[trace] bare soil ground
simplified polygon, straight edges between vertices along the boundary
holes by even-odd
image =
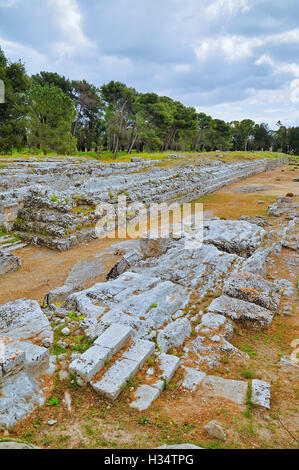
[[[281,356],[289,356],[293,350],[290,343],[299,336],[298,297],[293,303],[292,316],[286,316],[282,313],[276,316],[270,329],[264,332],[237,329],[232,343],[249,354],[250,359],[247,364],[226,362],[209,374],[240,380],[262,379],[271,383],[271,411],[248,407],[240,407],[225,399],[208,398],[197,392],[184,392],[180,386],[183,375],[180,368],[168,388],[149,410],[141,413],[128,407],[132,391],[130,387],[136,385],[142,375],[126,388],[116,403],[111,403],[96,395],[91,388],[79,388],[69,379],[59,380],[59,364],[54,377],[54,387],[51,397],[59,398],[59,405],[42,407],[8,433],[0,433],[0,438],[18,438],[45,448],[154,448],[165,443],[172,444],[188,442],[209,448],[289,448],[299,448],[299,394],[298,367],[278,365]],[[63,284],[70,270],[78,261],[91,259],[116,241],[110,240],[96,240],[87,246],[64,253],[58,253],[42,248],[28,247],[16,253],[22,258],[23,266],[21,271],[9,275],[0,282],[0,303],[25,297],[42,301],[45,294],[53,288]],[[298,183],[292,182],[298,173],[287,166],[268,173],[257,175],[225,188],[203,200],[205,210],[220,217],[237,218],[242,215],[266,215],[269,203],[277,198],[291,192],[298,195]],[[289,270],[288,261],[293,259],[294,253],[284,248],[275,263],[275,275],[294,281]],[[211,420],[215,420],[221,424],[227,435],[227,440],[224,444],[206,437],[203,427]],[[271,186],[270,190],[247,194],[235,193],[236,188],[252,186]],[[109,255],[105,261],[105,272],[97,280],[104,280],[105,275],[119,257]],[[67,391],[72,399],[72,413],[68,412],[62,402]],[[279,227],[280,219],[270,217],[269,220],[274,229]],[[49,419],[58,423],[51,428],[48,424]],[[198,306],[198,311],[203,309],[203,304]],[[269,272],[269,281],[274,273]],[[258,204],[263,199],[266,204]]]

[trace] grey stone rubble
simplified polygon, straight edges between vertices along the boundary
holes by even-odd
[[[295,217],[299,217],[299,210],[298,203],[294,203],[293,199],[288,197],[281,197],[277,199],[277,200],[273,205],[269,206],[268,210],[268,214],[272,216],[279,217],[286,214],[286,218],[291,220],[295,218]]]
[[[50,354],[48,349],[39,344],[46,344],[48,348],[53,341],[53,332],[47,319],[37,302],[21,300],[0,306],[0,329],[1,333],[0,340],[1,351],[0,358],[0,427],[11,427],[31,413],[35,407],[44,404],[47,388],[44,376],[53,372],[50,366]]]
[[[13,440],[8,440],[4,441],[0,441],[0,450],[31,450],[36,449],[34,450],[41,449],[37,447],[27,443],[15,441]]]
[[[210,438],[222,441],[226,441],[226,435],[222,428],[217,422],[213,421],[209,422],[204,428],[206,433],[207,433]]]
[[[252,393],[251,400],[254,405],[257,405],[263,407],[267,409],[270,409],[270,403],[271,399],[270,386],[267,382],[255,379],[253,380],[252,381]]]
[[[18,270],[21,266],[21,262],[20,258],[13,255],[9,253],[5,253],[2,251],[0,251],[0,276],[4,275],[10,272],[14,272]]]
[[[95,226],[99,219],[95,212],[95,207],[100,203],[114,204],[117,210],[117,196],[121,195],[126,196],[129,203],[141,202],[146,205],[156,202],[179,200],[183,202],[208,194],[224,186],[246,177],[272,169],[284,163],[284,159],[268,159],[230,163],[219,160],[183,159],[179,166],[175,163],[165,168],[160,161],[139,160],[129,163],[102,164],[94,160],[61,158],[47,160],[31,159],[13,159],[3,160],[3,166],[0,170],[0,225],[10,230],[14,227],[25,241],[60,250],[67,250],[74,246],[91,240],[95,235]],[[131,218],[137,217],[137,209],[132,209]],[[103,227],[104,233],[107,227]]]
[[[227,316],[235,322],[250,328],[264,329],[270,326],[273,320],[274,312],[270,310],[268,310],[253,303],[230,297],[225,295],[213,300],[208,309],[210,312],[217,313]]]

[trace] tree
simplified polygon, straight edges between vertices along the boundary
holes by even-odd
[[[276,125],[277,125],[279,129],[278,128],[277,134],[280,144],[279,149],[280,147],[281,152],[286,152],[287,150],[287,134],[288,132],[286,126],[284,126],[280,120],[279,120]]]
[[[199,113],[197,115],[198,131],[199,129],[198,134],[194,148],[196,152],[197,151],[199,150],[200,142],[202,139],[205,130],[209,129],[214,126],[213,125],[213,121],[212,117],[207,115],[204,113]]]
[[[29,142],[31,146],[41,149],[45,154],[51,151],[54,151],[63,154],[73,154],[76,150],[76,140],[71,133],[71,126],[75,117],[75,111],[73,103],[71,99],[63,93],[61,89],[55,86],[47,86],[33,85],[29,95],[30,105],[28,125],[29,135]]]
[[[78,147],[82,150],[90,150],[98,146],[100,137],[103,133],[102,110],[103,106],[102,101],[99,95],[99,90],[94,86],[84,80],[82,81],[73,81],[72,84],[73,90],[72,94],[76,112],[76,118],[73,124],[73,136],[77,137],[78,141]]]
[[[261,125],[257,124],[255,125],[254,136],[254,145],[256,150],[262,150],[269,149],[271,145],[272,141],[271,133],[270,132],[267,124],[263,123],[259,124]]]
[[[108,136],[109,147],[113,152],[115,160],[120,146],[125,140],[127,129],[127,122],[132,111],[132,106],[136,96],[136,90],[132,88],[128,88],[124,83],[111,81],[109,83],[101,87],[101,96],[105,104],[105,109],[106,129]]]
[[[30,78],[26,75],[24,65],[20,62],[13,63],[8,61],[0,47],[0,79],[5,83],[5,102],[0,105],[0,153],[11,153],[14,147],[19,150],[26,145],[26,117],[28,109],[26,95],[30,82]]]
[[[74,99],[73,92],[73,86],[71,81],[63,76],[62,76],[57,73],[48,72],[44,71],[39,72],[41,73],[31,76],[33,85],[39,85],[43,87],[46,86],[55,86],[61,89],[64,94],[68,96],[72,99]]]
[[[240,122],[238,121],[233,121],[231,124],[231,132],[235,151],[236,150],[243,150],[248,151],[248,145],[249,141],[253,139],[255,131],[255,122],[249,119],[245,119]]]
[[[288,138],[290,150],[296,155],[299,155],[299,127],[292,127],[294,128],[290,128],[288,132]]]

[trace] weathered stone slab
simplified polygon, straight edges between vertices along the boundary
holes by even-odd
[[[269,327],[273,321],[274,313],[271,311],[255,304],[238,299],[226,296],[222,296],[213,300],[208,309],[210,312],[219,313],[226,316],[248,328],[259,328],[263,329]]]
[[[69,369],[70,373],[79,376],[84,383],[88,382],[101,370],[104,365],[105,361],[110,359],[111,355],[111,349],[95,345],[88,350],[77,359],[70,364]]]
[[[142,254],[135,250],[131,252],[124,255],[121,259],[110,271],[106,277],[107,280],[115,279],[128,270],[135,264],[143,258]]]
[[[252,381],[252,393],[251,400],[253,404],[259,406],[263,407],[267,409],[270,409],[271,399],[271,387],[269,383],[259,380],[255,379],[253,380]]]
[[[17,374],[9,377],[4,381],[1,387],[0,404],[0,427],[5,427],[10,428],[30,414],[36,406],[42,406],[45,402],[45,396],[38,382],[29,378],[25,371],[22,371]]]
[[[150,384],[143,384],[138,388],[134,394],[135,400],[129,405],[132,407],[142,411],[149,408],[155,399],[156,400],[158,398],[163,390],[165,382],[169,383],[178,368],[180,363],[180,358],[162,353],[158,356],[157,367],[160,371],[156,381],[152,381],[152,374],[148,374],[147,379],[151,378]]]
[[[232,297],[259,305],[264,308],[277,312],[280,301],[280,297],[278,293],[278,288],[272,283],[258,276],[251,274],[242,273],[238,276],[229,277],[226,281],[224,285],[223,293],[230,297]]]
[[[36,343],[41,344],[47,347],[51,345],[53,341],[53,331],[47,318],[36,301],[30,300],[19,300],[0,305],[0,331],[13,339],[22,340],[31,340]]]
[[[160,447],[156,448],[159,449],[163,449],[168,450],[166,449],[172,450],[170,449],[177,450],[175,449],[179,450],[180,449],[193,450],[191,449],[195,450],[197,449],[204,450],[204,448],[201,448],[192,444],[179,444],[175,445],[164,445]]]
[[[23,443],[25,442],[20,442],[12,440],[13,441],[5,441],[1,442],[0,440],[0,450],[23,450],[42,449],[40,448],[29,444]]]
[[[91,383],[94,390],[110,400],[114,401],[118,397],[122,391],[128,380],[135,375],[139,368],[139,363],[128,359],[120,359],[113,364],[104,375],[101,380],[95,383]]]
[[[135,361],[139,363],[139,367],[142,367],[143,365],[150,356],[154,353],[155,349],[155,344],[152,342],[144,340],[138,340],[128,350],[124,352],[123,357],[130,360]]]
[[[103,347],[104,348],[108,348],[111,352],[112,355],[121,349],[126,343],[134,331],[128,326],[124,325],[112,324],[94,343],[94,345]]]
[[[28,374],[35,376],[41,374],[44,369],[48,368],[49,364],[50,354],[48,349],[43,347],[38,346],[28,341],[24,342],[17,341],[16,345],[19,349],[25,353],[25,369]]]
[[[206,376],[206,373],[197,370],[193,368],[185,367],[185,374],[184,379],[182,385],[183,388],[191,391],[195,391],[200,384],[201,384],[203,380]]]
[[[64,302],[70,294],[84,290],[82,289],[84,288],[79,285],[66,284],[62,286],[54,289],[48,293],[45,297],[44,301],[44,305],[48,305],[58,303]]]
[[[158,367],[161,372],[162,373],[158,377],[165,380],[168,382],[170,382],[180,364],[180,359],[176,356],[165,354],[163,353],[158,356]]]
[[[150,230],[147,234],[143,235],[140,241],[140,249],[145,257],[158,257],[162,255],[167,251],[171,244],[171,238],[162,238],[158,236],[154,231],[150,232]]]
[[[207,433],[210,438],[215,439],[222,441],[225,441],[226,439],[226,435],[222,428],[217,422],[213,421],[209,422],[204,428],[205,432]]]
[[[157,340],[159,346],[162,352],[166,352],[170,349],[174,347],[178,347],[182,345],[186,339],[186,338],[190,337],[191,331],[191,325],[187,318],[181,318],[169,324],[163,329],[159,332]]]
[[[13,255],[9,253],[4,253],[0,250],[0,276],[1,276],[7,273],[17,271],[21,266],[21,262],[20,258]]]
[[[149,385],[144,384],[139,387],[138,388],[134,394],[135,399],[131,404],[130,402],[130,407],[137,409],[140,411],[143,411],[149,408],[154,401],[158,398],[161,392],[159,389]]]
[[[234,330],[232,322],[223,315],[212,313],[207,313],[202,316],[200,325],[196,328],[196,332],[208,334],[208,336],[215,335],[217,332],[217,335],[223,336],[226,340],[230,341],[232,339]]]
[[[239,405],[244,405],[246,402],[248,385],[247,382],[235,380],[224,379],[220,377],[212,376],[206,376],[203,381],[200,390],[201,391],[210,396],[216,396],[224,398],[232,401]]]
[[[204,243],[213,244],[218,248],[229,253],[235,253],[242,256],[250,256],[260,245],[266,235],[266,231],[262,228],[244,221],[234,221],[214,220],[205,222],[204,227]]]
[[[20,350],[17,346],[15,341],[5,336],[0,336],[0,364],[2,372],[2,378],[6,377],[10,375],[18,373],[24,366],[25,362],[25,352]]]

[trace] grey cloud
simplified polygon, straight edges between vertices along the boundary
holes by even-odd
[[[298,55],[298,40],[280,42],[266,39],[299,28],[297,10],[297,0],[205,0],[87,0],[27,0],[8,7],[0,7],[0,35],[13,60],[25,57],[29,74],[38,71],[38,67],[60,73],[75,79],[86,79],[98,86],[110,80],[120,80],[141,91],[152,91],[168,95],[188,105],[222,113],[228,117],[227,103],[231,103],[232,112],[238,113],[231,118],[239,119],[249,108],[257,120],[277,119],[274,113],[289,106],[290,112],[289,119],[298,124],[298,114],[290,98],[291,82],[297,77]],[[63,25],[73,19],[61,16],[65,4],[72,4],[79,16],[68,35],[67,27],[63,31]],[[258,93],[260,103],[248,104],[254,90]],[[196,52],[204,44],[207,49],[204,57],[197,57]],[[275,98],[277,105],[271,106],[270,92]],[[62,9],[52,7],[55,3],[62,4]],[[214,5],[213,15],[206,9]],[[13,47],[7,47],[9,40]],[[76,30],[80,41],[76,40]],[[225,45],[222,38],[227,38]]]

